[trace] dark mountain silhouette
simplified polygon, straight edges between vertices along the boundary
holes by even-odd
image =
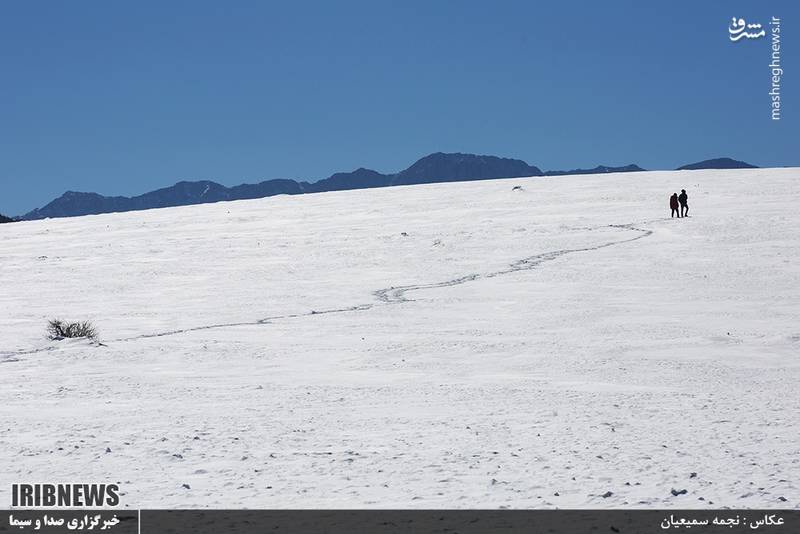
[[[94,193],[67,191],[60,197],[52,201],[43,207],[32,211],[22,216],[22,220],[38,219],[50,217],[64,217],[132,210],[128,197],[107,197]]]
[[[741,161],[735,160],[731,158],[724,157],[720,158],[711,159],[689,164],[680,167],[676,170],[717,169],[730,169],[753,168],[758,168],[757,166]]]
[[[391,185],[403,185],[476,180],[498,178],[505,178],[535,176],[542,176],[541,170],[521,160],[459,153],[452,154],[434,153],[415,162],[412,166],[392,177]]]
[[[181,181],[172,186],[131,197],[106,197],[96,193],[68,192],[44,206],[23,215],[20,219],[29,220],[53,217],[66,217],[208,203],[221,201],[262,198],[282,194],[298,194],[416,184],[536,176],[639,171],[644,170],[633,164],[622,167],[599,166],[592,169],[578,169],[570,171],[550,171],[543,173],[540,169],[521,160],[483,155],[455,153],[434,153],[422,158],[406,169],[396,174],[382,174],[373,170],[361,168],[351,172],[341,172],[316,182],[297,181],[288,179],[273,179],[254,184],[243,184],[232,187],[227,187],[212,181]]]
[[[543,175],[550,176],[570,175],[585,174],[616,173],[619,172],[635,172],[644,171],[646,170],[634,164],[629,164],[629,165],[618,167],[610,167],[601,165],[591,169],[576,169],[568,171],[546,171]]]
[[[299,194],[303,192],[300,185],[296,181],[288,179],[274,179],[261,182],[257,184],[243,184],[229,188],[229,196],[228,200],[252,199],[261,198],[283,194]]]
[[[1,214],[0,215],[0,224],[5,223],[14,222],[14,219],[7,217]]]
[[[182,181],[170,187],[160,189],[130,198],[130,209],[136,210],[215,202],[230,199],[229,188],[215,182],[203,180],[194,182]]]
[[[107,197],[94,193],[76,192],[70,191],[41,208],[25,214],[21,219],[30,220],[51,217],[65,217],[116,212],[122,212],[167,207],[211,203],[226,200],[253,199],[282,194],[298,194],[302,192],[298,183],[292,180],[271,180],[255,184],[245,184],[229,188],[212,181],[199,181],[195,182],[181,181],[172,186],[153,191],[134,197]]]
[[[390,185],[391,175],[385,175],[373,170],[360,168],[352,172],[346,173],[337,173],[328,178],[313,183],[301,182],[300,185],[304,192],[313,192],[334,191],[380,187],[384,187]]]

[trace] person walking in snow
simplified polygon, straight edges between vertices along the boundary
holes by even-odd
[[[678,194],[674,192],[670,199],[671,218],[676,216],[676,215],[680,218],[678,195]]]
[[[681,193],[678,197],[679,205],[680,203],[680,208],[681,216],[684,217],[688,216],[688,209],[689,211],[688,202],[688,197],[685,189],[681,189]]]

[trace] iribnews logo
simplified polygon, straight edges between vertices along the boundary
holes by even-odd
[[[781,119],[781,79],[784,73],[781,61],[781,19],[773,16],[769,24],[769,34],[771,38],[770,46],[771,60],[769,64],[770,74],[770,90],[768,94],[770,98],[771,119],[776,121]],[[754,40],[767,36],[767,32],[760,23],[748,23],[742,18],[733,17],[728,28],[729,38],[732,42],[737,42],[743,39]]]
[[[115,507],[120,503],[118,484],[44,484],[12,484],[12,508],[63,507],[84,508]]]

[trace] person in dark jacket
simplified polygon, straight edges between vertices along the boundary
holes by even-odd
[[[681,193],[678,197],[679,205],[680,203],[680,208],[681,216],[684,217],[688,216],[688,209],[689,211],[688,202],[688,197],[685,189],[681,189]]]
[[[674,193],[670,198],[671,218],[676,216],[680,217],[678,197],[678,193]]]

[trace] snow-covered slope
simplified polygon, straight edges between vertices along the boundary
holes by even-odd
[[[0,235],[0,501],[7,500],[11,482],[121,481],[124,504],[133,507],[723,507],[800,507],[800,230],[798,169],[747,170],[632,173],[482,181],[330,193],[1,225]],[[95,322],[103,344],[44,339],[45,323],[51,317]],[[668,219],[668,195],[683,188],[689,192],[692,218]]]

